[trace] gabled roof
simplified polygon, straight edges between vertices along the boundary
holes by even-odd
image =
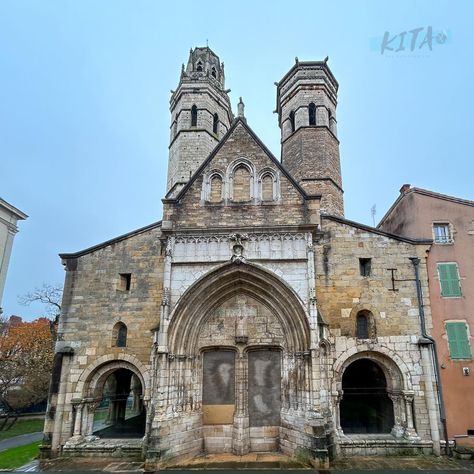
[[[321,219],[326,219],[341,223],[342,224],[351,226],[364,231],[379,235],[390,238],[395,240],[412,244],[417,244],[430,245],[433,241],[430,239],[413,239],[383,231],[379,229],[359,223],[337,216],[326,214],[321,214]]]
[[[161,227],[161,222],[163,221],[159,221],[140,228],[130,232],[96,245],[74,253],[59,253],[60,258],[65,259],[77,258],[82,256],[96,251],[124,240],[144,232],[157,228]]]
[[[470,206],[474,206],[474,201],[464,199],[435,192],[428,190],[422,188],[412,187],[408,184],[404,184],[400,190],[400,194],[393,204],[382,218],[377,226],[377,228],[383,225],[385,221],[395,209],[399,204],[404,197],[408,195],[413,193],[422,195],[436,199],[453,202],[457,204]]]
[[[312,199],[321,196],[309,196],[299,184],[291,175],[282,164],[270,151],[247,124],[245,120],[238,116],[234,121],[230,128],[213,151],[195,172],[185,186],[183,187],[175,198],[164,198],[163,202],[167,203],[179,202],[190,188],[199,176],[203,173],[205,169],[231,136],[238,125],[242,125],[246,131],[273,163],[292,184],[305,200]]]

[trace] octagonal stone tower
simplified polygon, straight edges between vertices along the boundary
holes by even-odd
[[[286,168],[305,190],[310,195],[321,195],[321,212],[339,216],[344,216],[342,183],[339,153],[339,142],[337,138],[336,117],[337,96],[338,84],[325,61],[299,62],[297,59],[295,64],[277,85],[277,110],[279,117],[279,125],[281,130],[282,162]]]
[[[224,64],[220,62],[219,57],[208,47],[197,47],[190,51],[187,67],[182,67],[180,81],[176,90],[172,92],[170,101],[171,121],[171,128],[167,188],[167,197],[173,197],[180,190],[215,147],[228,130],[233,119],[230,101],[225,86]]]

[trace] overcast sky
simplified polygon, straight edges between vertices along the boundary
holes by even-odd
[[[161,219],[167,165],[170,89],[176,88],[182,63],[187,61],[190,47],[207,45],[205,40],[225,64],[227,84],[235,113],[239,95],[243,97],[249,124],[276,156],[280,156],[274,82],[280,80],[298,58],[302,60],[320,60],[329,55],[329,65],[339,83],[338,122],[346,218],[372,225],[371,208],[375,203],[379,221],[405,183],[474,200],[473,125],[474,40],[473,35],[474,3],[467,1],[356,1],[258,1],[220,2],[191,1],[168,2],[136,0],[49,1],[0,0],[0,196],[29,215],[16,236],[2,305],[6,314],[18,314],[30,320],[44,313],[41,306],[24,307],[18,304],[17,297],[44,283],[63,283],[64,273],[57,253],[77,251]],[[385,32],[387,49],[380,51]]]

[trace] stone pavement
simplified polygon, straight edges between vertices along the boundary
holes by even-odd
[[[42,472],[76,472],[105,472],[128,473],[134,472],[141,473],[143,472],[143,462],[125,461],[117,458],[85,457],[78,457],[74,458],[60,458],[49,460],[43,460],[38,470]]]
[[[245,474],[261,474],[268,470],[274,472],[278,470],[286,474],[299,474],[303,471],[324,474],[376,474],[389,472],[391,474],[446,474],[474,474],[474,461],[460,461],[448,458],[438,458],[429,456],[397,457],[353,457],[340,460],[332,464],[331,468],[327,470],[319,470],[305,468],[302,464],[278,453],[254,453],[244,456],[235,456],[226,454],[218,455],[204,455],[182,463],[180,467],[176,465],[169,469],[174,474],[196,474],[196,470],[208,471],[213,470],[218,470],[220,474],[238,474],[238,470],[245,469]],[[43,461],[41,471],[46,472],[88,472],[143,473],[143,462],[128,462],[112,458],[62,458],[48,461]],[[29,472],[35,469],[29,466]]]
[[[35,433],[31,433],[17,436],[0,441],[0,452],[9,449],[16,447],[21,446],[42,440],[43,434],[42,432],[37,432]]]
[[[392,473],[400,471],[438,471],[449,472],[454,471],[460,474],[466,471],[474,473],[474,462],[461,462],[453,458],[429,456],[409,456],[405,457],[401,456],[352,456],[354,457],[343,458],[339,459],[331,464],[331,473],[342,471],[346,472],[351,471],[360,471],[380,472],[391,471]]]

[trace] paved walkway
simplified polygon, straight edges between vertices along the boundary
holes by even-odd
[[[37,432],[35,433],[31,433],[17,436],[0,441],[0,452],[8,449],[32,443],[37,441],[41,441],[43,436],[43,432]]]
[[[29,463],[15,470],[15,471],[22,472],[36,472],[40,471],[39,464],[39,460],[34,460]]]

